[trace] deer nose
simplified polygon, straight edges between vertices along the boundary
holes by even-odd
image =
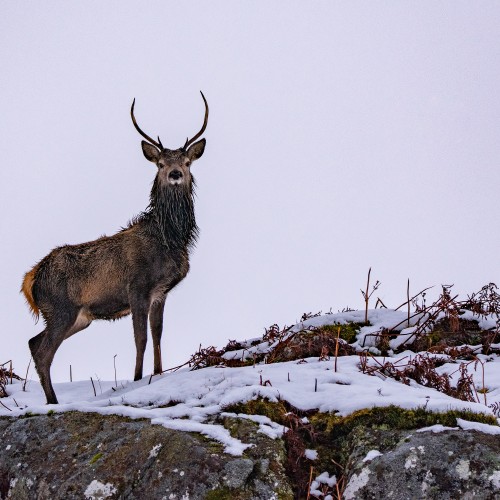
[[[181,171],[177,170],[174,170],[170,172],[168,177],[171,179],[176,180],[181,179],[183,175]]]

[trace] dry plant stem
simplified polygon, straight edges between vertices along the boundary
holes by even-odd
[[[410,298],[409,294],[410,286],[410,281],[408,277],[407,286],[407,326],[409,329],[410,325]]]
[[[337,498],[339,500],[341,500],[341,493],[339,487],[339,482],[337,481],[335,485],[336,486]]]
[[[96,396],[96,390],[92,377],[90,377],[90,378],[92,385],[94,393],[95,398]]]
[[[337,372],[337,364],[338,354],[339,340],[341,329],[339,325],[338,330],[338,332],[336,342],[335,354],[334,371]]]
[[[409,300],[410,302],[412,301],[423,293],[430,289],[431,289],[435,286],[431,286],[426,288],[425,288],[415,295],[410,298]],[[408,301],[405,301],[405,302],[398,306],[395,310],[396,311],[400,309],[402,307],[406,305]]]
[[[72,382],[72,366],[70,363],[70,371],[69,369],[70,373],[70,382]]]
[[[475,386],[472,382],[472,387],[474,390],[475,395],[478,403],[480,403],[480,399]]]
[[[32,357],[31,357],[27,367],[25,379],[23,384],[23,388],[22,389],[24,393],[26,390],[26,386],[28,378],[28,374],[31,362],[32,362]]]
[[[410,319],[414,318],[418,316],[424,316],[425,314],[429,314],[430,316],[430,313],[426,312],[433,306],[429,306],[425,311],[417,311],[413,313],[410,317]],[[406,321],[406,319],[398,323],[388,330],[388,334],[389,333],[393,332]]]
[[[340,479],[337,484],[338,498],[338,500],[342,500],[343,493],[346,486],[345,481],[345,475],[342,475]]]
[[[368,314],[369,294],[369,285],[370,281],[371,267],[370,267],[368,272],[366,288],[365,297],[365,323],[369,322],[368,321]]]
[[[428,315],[427,319],[421,324],[417,328],[408,339],[401,344],[400,347],[405,346],[413,337],[417,337],[423,332],[424,332],[429,323],[435,321],[441,312],[446,312],[441,302],[442,295],[437,301],[432,304],[432,305],[425,309],[424,313]],[[458,294],[449,299],[449,303],[453,303],[458,296]],[[432,314],[430,311],[434,308],[435,310]]]
[[[307,496],[307,500],[311,499],[310,498],[310,490],[312,482],[313,470],[313,466],[310,466],[310,474],[308,488]]]
[[[117,357],[116,353],[113,358],[114,368],[115,384],[116,389],[117,387],[117,382],[116,365],[116,355]]]
[[[5,404],[0,401],[0,404],[5,408],[10,411],[12,411],[12,409],[11,409],[5,405]]]
[[[470,362],[468,364],[472,363],[472,361],[475,361],[475,370],[477,366],[477,363],[480,363],[482,370],[482,389],[484,400],[484,405],[487,406],[487,401],[485,383],[485,379],[484,362],[479,359],[479,358],[476,357]],[[478,395],[476,390],[476,395],[478,398],[478,402],[480,402],[479,399]],[[475,390],[475,385],[474,388]]]
[[[10,383],[12,386],[13,373],[12,360],[9,360],[4,363],[0,364],[1,368],[2,367],[8,364],[10,365],[9,371],[10,375]]]
[[[482,368],[482,387],[484,399],[484,402],[485,406],[489,406],[487,404],[487,398],[486,393],[485,382],[484,375],[485,377],[484,370],[484,363],[480,361]]]
[[[173,371],[171,372],[175,372],[177,371],[181,368],[185,367],[185,366],[189,365],[189,361],[188,361],[184,363],[175,367],[169,368],[162,371],[162,374],[168,372]]]

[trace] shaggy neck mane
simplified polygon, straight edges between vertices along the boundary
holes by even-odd
[[[198,228],[196,224],[194,210],[194,179],[192,179],[192,189],[184,185],[175,185],[161,186],[156,176],[151,192],[149,206],[140,218],[147,224],[148,233],[158,238],[163,245],[170,249],[182,249],[191,247],[195,244],[198,234]]]

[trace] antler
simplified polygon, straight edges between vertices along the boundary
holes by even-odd
[[[140,134],[142,136],[148,141],[152,144],[159,148],[160,150],[164,149],[161,142],[159,136],[158,139],[158,143],[142,131],[138,125],[134,116],[135,97],[134,99],[131,108],[131,117],[134,125],[136,129]]]
[[[204,92],[199,91],[204,101],[205,105],[205,114],[204,121],[203,125],[201,129],[193,138],[189,139],[186,140],[186,142],[183,147],[184,150],[201,136],[204,132],[206,128],[208,120],[208,116],[209,112],[208,104],[203,93]]]

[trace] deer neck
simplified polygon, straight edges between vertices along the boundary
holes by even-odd
[[[194,204],[194,184],[188,188],[181,186],[161,186],[156,178],[151,193],[150,200],[150,204],[147,210],[148,218],[149,233],[155,236],[163,246],[171,250],[181,250],[193,246],[196,241],[198,233],[198,228],[195,221]]]

